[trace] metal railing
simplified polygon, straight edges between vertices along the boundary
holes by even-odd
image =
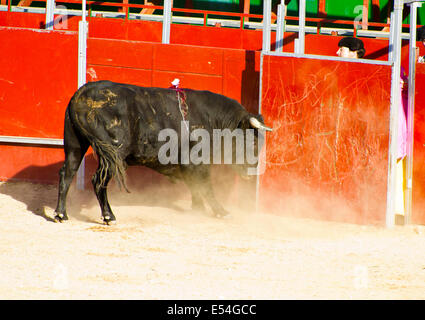
[[[171,13],[179,13],[185,15],[173,15],[172,22],[209,26],[213,26],[219,23],[223,27],[227,27],[245,29],[262,29],[263,25],[262,20],[264,15],[243,13],[193,9],[177,8],[171,8]],[[365,22],[350,20],[338,19],[305,17],[305,23],[315,24],[315,26],[305,26],[305,33],[326,34],[330,34],[349,35],[371,37],[378,37],[389,38],[389,32],[380,30],[367,30],[362,27],[388,28],[391,25],[387,23],[371,22]],[[163,21],[164,17],[163,14],[159,14],[131,13],[131,9],[147,9],[164,11],[164,6],[118,3],[99,1],[87,1],[87,16],[88,20],[98,17],[113,18],[120,18],[126,21],[131,20]],[[45,13],[46,9],[41,7],[34,7],[12,6],[11,0],[7,0],[7,5],[0,5],[0,11],[39,13]],[[285,32],[299,32],[300,17],[284,15],[285,22],[293,22],[297,24],[286,24]],[[82,16],[81,10],[55,8],[54,13],[63,15]],[[59,0],[55,4],[67,5],[65,4],[78,5],[82,5],[82,0]],[[103,7],[116,9],[116,11],[110,11],[94,10],[95,7],[99,8]],[[408,33],[402,33],[402,39],[409,39]],[[276,30],[277,24],[273,23],[271,27],[272,32]],[[403,27],[408,28],[410,24],[404,24]],[[48,2],[45,0],[40,0],[36,2]],[[251,21],[251,19],[257,20],[259,21]]]

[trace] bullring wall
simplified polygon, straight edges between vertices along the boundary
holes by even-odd
[[[259,90],[260,56],[262,33],[258,30],[172,25],[170,45],[160,44],[161,24],[156,22],[134,21],[125,22],[117,19],[91,18],[89,22],[89,33],[87,57],[87,81],[106,79],[146,86],[168,87],[174,78],[179,77],[183,87],[211,90],[238,100],[251,112],[258,112]],[[2,68],[0,72],[0,135],[51,138],[62,138],[64,111],[70,98],[77,88],[77,17],[69,17],[66,31],[59,24],[53,32],[40,29],[45,16],[26,13],[0,13],[0,43]],[[2,143],[0,147],[0,180],[21,180],[56,184],[58,180],[58,171],[64,159],[63,151],[60,147],[28,146]],[[286,97],[300,93],[287,80],[302,84],[304,80],[319,76],[325,66],[312,61],[300,63],[287,58],[282,62],[264,60],[269,69],[268,78],[262,88]],[[421,106],[425,100],[418,80],[415,121],[415,154],[413,222],[425,223],[422,184],[425,170],[420,163],[424,157],[422,137],[423,126]],[[347,219],[330,215],[315,218],[345,220],[358,223],[382,223],[382,208],[385,204],[384,190],[387,178],[383,174],[376,187],[379,192],[378,201],[369,207],[369,213],[365,213],[367,208],[361,206],[358,216]],[[262,195],[276,191],[278,196],[265,200],[265,208],[274,210],[270,204],[284,202],[281,196],[287,189],[286,178],[272,165],[261,179]],[[306,53],[329,55],[335,55],[339,36],[306,35]],[[382,122],[381,146],[385,145],[387,134],[388,110],[384,107],[388,99],[388,90],[384,89],[378,104],[373,99],[369,112],[375,116],[365,118],[365,126],[375,126],[378,114]],[[384,39],[364,39],[367,50],[367,59],[387,60],[388,41]],[[267,160],[284,158],[286,153],[275,146],[287,143],[286,136],[278,129],[271,140],[272,144],[268,148]],[[381,68],[369,70],[374,76],[367,80],[369,90],[375,92],[375,85],[389,83],[389,71]],[[340,194],[355,207],[359,202],[350,192],[363,186],[355,179],[344,181]],[[275,101],[264,99],[262,112],[272,126],[279,116]],[[158,177],[143,169],[132,169],[131,178],[136,182],[153,183]],[[328,188],[335,188],[336,183],[328,168],[318,171]],[[87,183],[96,165],[91,153],[87,156],[86,177]],[[373,163],[382,172],[386,171],[385,149],[381,149],[379,160]],[[295,35],[285,34],[284,51],[292,52]],[[403,42],[402,64],[407,71],[408,63],[407,42]],[[232,202],[238,193],[232,192],[228,187],[225,191],[228,200]],[[317,157],[317,149],[311,148],[305,159]],[[345,75],[348,79],[353,75],[352,70],[345,70]],[[421,78],[425,70],[419,67],[417,78]],[[316,181],[309,188],[317,189],[321,184]],[[308,162],[304,160],[297,164],[308,168]],[[322,142],[315,144],[324,147],[326,138],[321,137]],[[323,116],[329,119],[334,116],[333,111]],[[347,139],[341,146],[348,148],[349,144]],[[348,162],[343,165],[349,176]],[[234,185],[241,185],[235,177]],[[372,189],[361,190],[373,194]],[[344,88],[335,87],[334,92]]]

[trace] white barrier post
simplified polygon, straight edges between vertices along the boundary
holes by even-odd
[[[264,0],[263,9],[263,36],[262,51],[265,52],[270,52],[271,42],[271,0]]]
[[[79,23],[78,51],[78,86],[79,88],[86,83],[86,71],[87,49],[88,22],[86,20],[86,0],[83,0],[82,5],[82,19]],[[85,166],[85,158],[83,158],[78,171],[77,172],[77,189],[84,190]]]
[[[54,24],[54,16],[55,4],[55,0],[47,0],[46,3],[46,11],[45,28],[48,30],[53,30]]]
[[[163,19],[162,39],[162,43],[165,44],[169,44],[170,42],[170,31],[172,12],[172,5],[171,0],[164,0]]]
[[[306,8],[306,1],[304,0],[299,0],[299,21],[298,38],[296,42],[294,43],[296,44],[295,49],[295,53],[300,54],[302,54],[301,55],[305,53],[305,28]]]
[[[389,148],[388,165],[387,195],[386,218],[386,227],[393,227],[395,224],[395,210],[396,188],[396,168],[398,152],[398,122],[400,97],[401,93],[400,80],[401,56],[401,40],[402,22],[403,0],[395,0],[393,20],[390,24],[394,24],[392,30],[394,34],[393,41],[393,51],[391,93],[390,120]]]
[[[277,21],[276,40],[276,51],[278,52],[282,52],[283,48],[283,39],[284,41],[285,24],[286,10],[287,8],[283,1],[282,3],[278,5]]]
[[[409,65],[408,88],[408,99],[407,122],[407,141],[409,141],[408,146],[406,164],[406,174],[405,207],[406,209],[404,223],[409,224],[411,223],[412,209],[413,167],[413,154],[414,132],[414,120],[415,102],[416,60],[417,60],[416,53],[416,38],[417,16],[417,8],[421,7],[422,3],[415,2],[409,3],[410,7],[410,25],[409,56]]]

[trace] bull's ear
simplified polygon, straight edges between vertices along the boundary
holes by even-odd
[[[251,128],[250,121],[249,122],[250,117],[248,116],[244,117],[243,117],[238,124],[237,128],[244,130]]]

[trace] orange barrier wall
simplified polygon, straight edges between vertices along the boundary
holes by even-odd
[[[387,180],[389,116],[391,77],[391,67],[365,64],[311,59],[265,56],[263,63],[262,113],[267,123],[275,129],[267,138],[267,168],[260,180],[260,194],[261,206],[264,210],[307,217],[366,224],[373,223],[381,224],[385,222]]]

